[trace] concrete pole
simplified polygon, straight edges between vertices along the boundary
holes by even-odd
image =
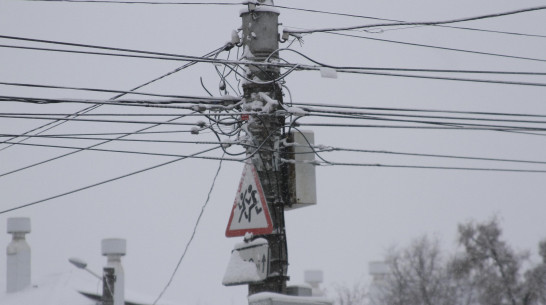
[[[286,239],[284,219],[284,205],[286,201],[285,186],[285,172],[280,161],[281,153],[278,148],[285,120],[284,116],[275,116],[274,111],[278,109],[282,101],[281,84],[271,81],[278,78],[280,74],[280,68],[251,65],[247,65],[246,76],[250,81],[246,81],[243,85],[244,97],[243,111],[260,111],[264,114],[253,115],[248,118],[247,128],[252,146],[247,149],[247,155],[253,156],[250,160],[254,164],[260,179],[271,214],[274,229],[271,235],[258,236],[268,240],[270,251],[269,277],[262,283],[249,284],[249,295],[264,291],[282,293],[286,293],[287,269],[288,265]],[[250,61],[263,61],[271,55],[270,59],[278,59],[278,54],[274,53],[279,47],[278,19],[279,13],[274,7],[249,4],[247,8],[241,12],[242,28],[243,56]],[[258,0],[258,3],[273,5],[273,0]],[[254,152],[255,147],[262,145],[258,153]],[[277,101],[279,105],[272,102]]]
[[[7,282],[6,291],[9,293],[16,292],[30,286],[31,282],[31,250],[25,239],[25,235],[31,231],[29,218],[17,217],[19,218],[8,218],[7,223],[7,232],[13,235],[12,240],[7,247]]]
[[[108,289],[107,285],[111,279],[108,278],[109,274],[106,273],[107,269],[111,268],[114,272],[113,277],[113,283],[110,287],[113,293],[113,305],[124,305],[124,271],[121,262],[121,257],[126,254],[126,243],[125,239],[110,238],[112,239],[102,239],[101,245],[102,255],[107,256],[107,264],[104,269],[103,286]],[[103,291],[103,297],[104,295],[104,289]]]

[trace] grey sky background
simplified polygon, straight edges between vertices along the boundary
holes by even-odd
[[[286,212],[291,283],[302,283],[305,269],[323,269],[326,287],[366,279],[368,261],[380,260],[391,245],[402,245],[424,233],[436,235],[447,249],[455,249],[456,225],[469,220],[483,221],[498,215],[506,238],[516,249],[535,251],[538,240],[546,237],[544,220],[546,189],[544,185],[546,174],[363,167],[322,166],[317,168],[318,206]],[[167,282],[186,244],[217,169],[219,161],[190,159],[0,216],[0,227],[5,228],[7,217],[31,216],[33,233],[28,237],[33,253],[33,278],[59,272],[81,273],[67,263],[68,256],[84,258],[98,272],[106,260],[100,256],[100,239],[110,237],[127,238],[128,254],[124,259],[126,288],[156,297]],[[240,28],[239,6],[97,4],[3,0],[0,4],[0,35],[5,35],[200,56],[229,42],[231,30]],[[545,72],[546,38],[520,36],[433,27],[417,27],[376,33],[346,32],[352,35],[542,59],[536,61],[463,53],[318,33],[304,36],[303,46],[296,42],[291,47],[314,59],[331,65],[407,68],[461,69]],[[546,114],[544,87],[508,85],[342,74],[336,79],[324,79],[316,72],[295,72],[286,78],[294,102],[381,107],[538,114]],[[246,302],[246,286],[222,287],[221,282],[233,245],[242,239],[223,236],[243,168],[240,162],[224,162],[194,242],[164,299],[183,304],[240,304]],[[313,127],[316,143],[336,147],[545,161],[545,136],[486,131]],[[67,86],[128,90],[181,66],[183,62],[108,57],[0,48],[0,81]],[[0,178],[1,211],[171,160],[167,158],[101,152],[80,152],[75,155]],[[301,1],[274,1],[280,5],[411,21],[433,21],[481,15],[543,5],[545,1]],[[545,165],[451,160],[376,154],[338,152],[322,154],[329,161],[410,165],[545,169]],[[207,96],[198,78],[217,96],[219,78],[211,64],[198,64],[147,87],[142,92]],[[492,19],[456,24],[461,26],[501,31],[545,35],[545,10]],[[279,19],[284,27],[315,28],[377,23],[364,19],[282,10]],[[70,151],[60,149],[18,146],[0,151],[0,174]],[[0,86],[0,95],[43,97],[109,99],[115,94]],[[148,125],[70,122],[51,130],[50,134],[104,132],[131,132]],[[190,144],[151,144],[109,143],[104,148],[167,153],[190,154],[210,146]],[[42,105],[1,102],[0,113],[73,113],[86,107],[80,104]],[[20,134],[47,121],[0,118],[0,132]],[[464,75],[460,77],[546,83],[545,76]],[[214,141],[212,134],[141,135],[146,139]],[[170,110],[103,106],[93,113],[174,113]],[[52,145],[92,145],[89,141],[38,139],[27,142]],[[311,116],[300,123],[339,123],[345,121]],[[43,45],[1,39],[0,44],[48,47]],[[281,53],[287,61],[308,63],[305,59],[295,54]],[[186,126],[160,127],[153,130],[190,129]],[[0,245],[7,245],[10,237],[0,233]],[[350,123],[384,124],[365,120]],[[0,263],[5,261],[5,252],[0,250]],[[149,116],[141,120],[167,120]],[[207,155],[220,157],[220,151]],[[182,120],[195,123],[199,118]]]

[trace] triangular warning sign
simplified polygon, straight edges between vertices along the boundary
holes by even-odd
[[[272,221],[262,186],[255,168],[253,164],[246,164],[244,168],[242,176],[233,206],[226,232],[227,237],[243,236],[247,233],[252,233],[256,235],[270,234],[273,230]]]

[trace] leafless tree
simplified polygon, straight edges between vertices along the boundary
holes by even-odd
[[[469,222],[458,226],[458,240],[462,251],[450,257],[443,256],[438,240],[424,236],[411,242],[409,246],[401,250],[391,249],[385,258],[390,272],[381,281],[372,285],[373,289],[368,296],[361,284],[351,288],[337,288],[339,305],[365,305],[365,298],[369,299],[371,305],[546,305],[546,240],[539,243],[539,252],[542,262],[524,271],[523,265],[529,262],[527,253],[514,251],[502,238],[502,231],[497,218],[488,221],[481,223]]]
[[[437,241],[424,236],[413,241],[408,248],[401,251],[392,250],[388,255],[386,261],[390,267],[390,274],[386,279],[379,294],[378,299],[373,303],[388,305],[457,305],[457,288],[451,278],[447,264],[441,254],[438,239]]]
[[[546,253],[546,242],[539,243],[540,253],[544,259],[542,263],[526,272],[522,271],[522,264],[528,259],[528,254],[515,252],[501,237],[502,232],[497,219],[494,218],[488,222],[475,224],[470,222],[459,226],[459,243],[464,247],[464,252],[452,261],[451,266],[454,276],[458,279],[464,279],[473,286],[473,293],[477,296],[476,303],[486,305],[523,305],[544,304],[544,296],[546,273],[545,257]]]
[[[367,305],[367,290],[363,281],[357,281],[353,286],[339,285],[335,287],[335,300],[337,305]]]

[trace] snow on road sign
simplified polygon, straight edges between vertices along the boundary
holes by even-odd
[[[244,284],[260,282],[266,279],[268,275],[269,261],[269,248],[268,241],[263,238],[258,238],[250,242],[238,243],[234,248],[232,252],[231,257],[222,282],[226,286],[239,285]]]
[[[252,233],[256,235],[269,234],[273,231],[273,227],[271,218],[262,186],[255,168],[253,164],[246,164],[244,168],[242,176],[236,196],[226,231],[226,237],[244,236],[247,233]]]

